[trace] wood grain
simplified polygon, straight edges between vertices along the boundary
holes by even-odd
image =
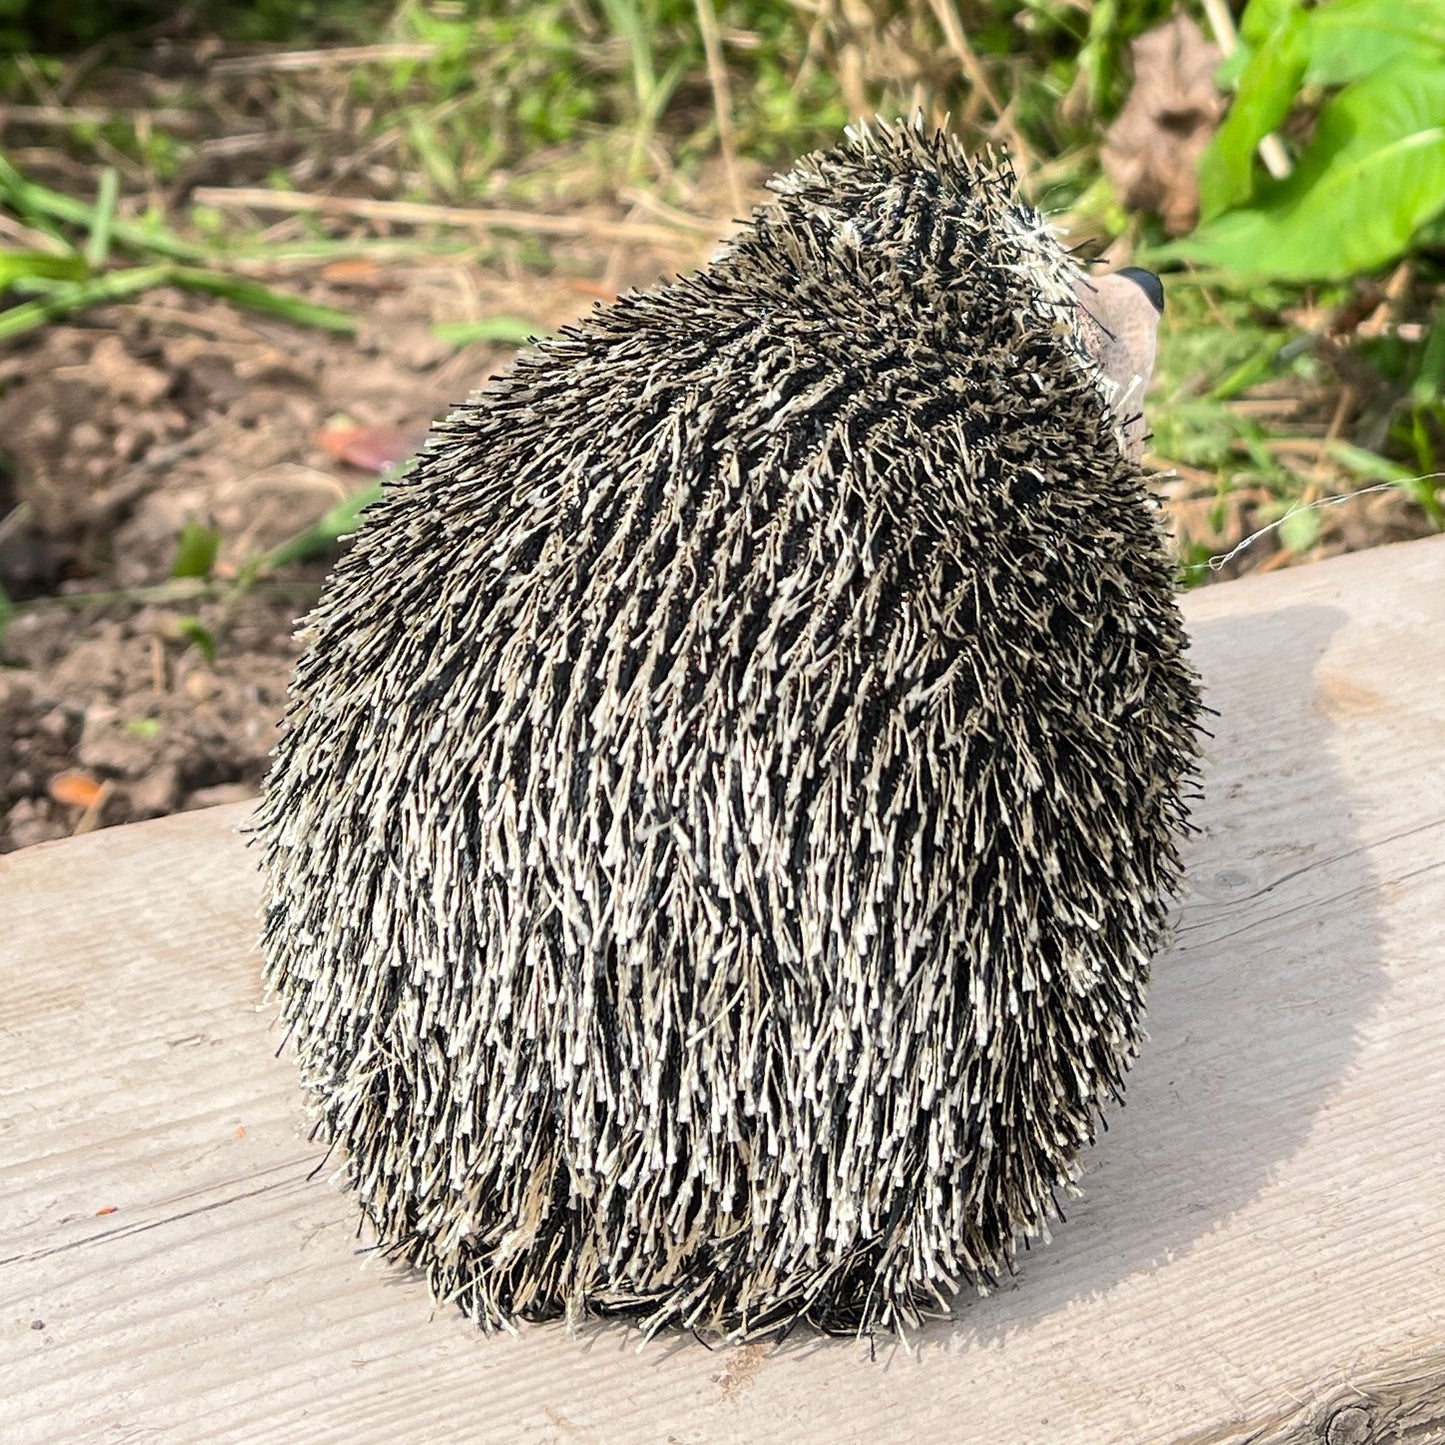
[[[685,1336],[639,1345],[624,1326],[538,1326],[490,1339],[431,1302],[415,1277],[374,1257],[306,1124],[293,1071],[259,992],[253,859],[234,830],[245,810],[217,809],[23,851],[0,864],[0,1441],[680,1442],[937,1440],[995,1442],[1355,1442],[1445,1438],[1445,612],[1445,540],[1434,539],[1214,588],[1185,600],[1216,720],[1176,943],[1155,968],[1148,1046],[1086,1167],[1084,1197],[1006,1286],[903,1344],[793,1337],[781,1348],[709,1351]]]

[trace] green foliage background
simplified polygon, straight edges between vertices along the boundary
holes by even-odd
[[[1167,272],[1169,294],[1152,413],[1156,458],[1216,479],[1219,506],[1242,491],[1270,499],[1257,517],[1285,516],[1326,477],[1336,487],[1386,480],[1405,488],[1435,525],[1445,523],[1439,472],[1445,437],[1445,0],[1252,0],[1236,7],[1239,45],[1217,73],[1233,102],[1200,167],[1201,225],[1168,243],[1151,217],[1125,215],[1100,172],[1100,137],[1130,91],[1130,42],[1172,13],[1172,0],[444,0],[261,0],[253,5],[206,0],[185,9],[146,0],[0,0],[0,99],[48,100],[59,78],[116,66],[141,73],[160,49],[215,35],[241,50],[366,45],[377,50],[330,77],[330,131],[316,126],[306,78],[268,77],[250,114],[311,149],[307,186],[458,206],[501,204],[554,210],[645,193],[661,207],[693,205],[711,171],[713,211],[723,206],[715,175],[724,152],[759,170],[828,141],[860,110],[898,116],[920,107],[973,142],[1008,145],[1032,200],[1135,261]],[[0,341],[163,283],[207,291],[306,324],[349,330],[355,318],[239,273],[259,242],[230,219],[194,206],[140,211],[139,202],[185,177],[196,143],[159,125],[78,118],[59,141],[96,180],[93,195],[46,184],[0,157],[0,205],[49,247],[0,246]],[[1254,403],[1262,395],[1326,396],[1344,386],[1355,399],[1347,433],[1315,421],[1326,442],[1306,480]],[[730,103],[726,126],[703,41],[706,16],[715,17]],[[1331,319],[1388,308],[1386,329],[1335,337]],[[1305,552],[1318,536],[1318,513],[1287,521],[1287,545]],[[1260,143],[1272,134],[1289,162],[1288,174],[1273,177],[1260,163]],[[552,264],[545,246],[519,239],[512,255],[541,270]],[[227,176],[227,184],[297,185],[292,172]],[[523,320],[491,318],[495,335],[521,335]],[[355,154],[386,156],[357,180]],[[317,254],[338,241],[318,223]]]

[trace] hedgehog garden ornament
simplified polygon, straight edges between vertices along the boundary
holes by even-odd
[[[266,968],[316,1107],[380,1240],[480,1323],[615,1311],[742,1338],[805,1321],[827,1330],[908,1326],[1009,1265],[1018,1241],[1042,1231],[1138,1045],[1145,983],[1177,882],[1197,704],[1160,520],[1136,461],[1159,285],[1147,272],[1087,280],[1016,192],[1009,169],[914,129],[878,127],[772,181],[773,198],[701,274],[621,299],[538,346],[436,426],[411,472],[385,488],[311,618],[257,828],[264,845]]]

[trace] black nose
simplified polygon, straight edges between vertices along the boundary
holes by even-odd
[[[1136,267],[1124,267],[1114,274],[1128,278],[1140,287],[1158,312],[1162,313],[1164,306],[1164,291],[1161,279],[1158,275],[1145,269]]]

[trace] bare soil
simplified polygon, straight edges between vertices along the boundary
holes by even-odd
[[[496,314],[520,316],[546,331],[586,311],[599,289],[584,282],[512,280],[458,264],[390,270],[348,264],[346,286],[318,284],[311,294],[367,318],[357,337],[334,336],[260,318],[209,298],[167,291],[42,332],[0,358],[0,432],[8,475],[0,473],[0,518],[11,517],[0,545],[0,583],[21,605],[0,640],[0,852],[107,825],[250,796],[263,775],[295,654],[293,625],[315,599],[332,556],[318,557],[240,595],[225,587],[247,560],[293,536],[375,477],[322,444],[337,433],[362,440],[352,452],[405,456],[433,420],[509,361],[511,349],[477,345],[457,351],[431,334],[432,322]],[[168,581],[186,522],[213,528],[222,538],[213,587]],[[214,638],[214,658],[195,638]]]

